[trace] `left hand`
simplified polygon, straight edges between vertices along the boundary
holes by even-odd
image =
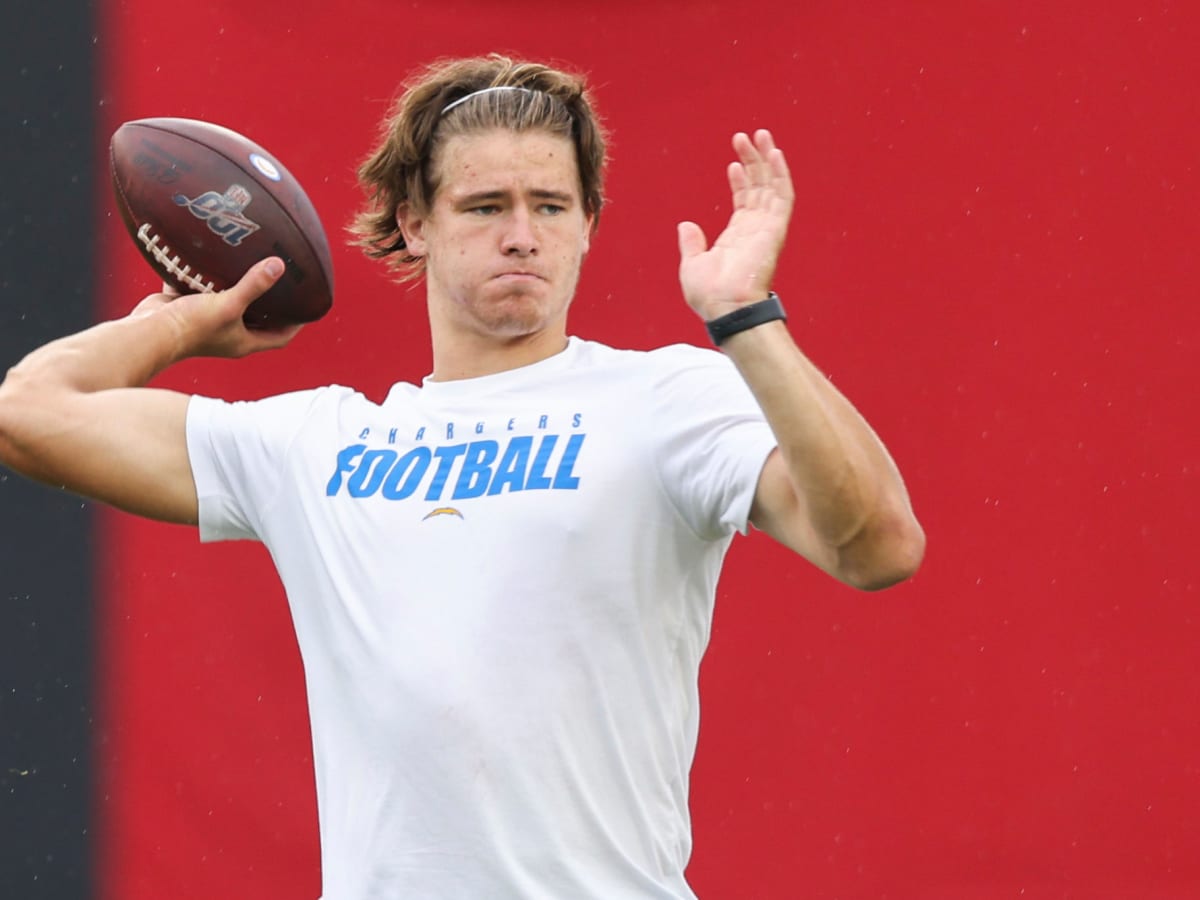
[[[728,178],[732,194],[733,213],[727,226],[709,249],[703,230],[694,222],[682,222],[677,226],[681,258],[679,273],[683,293],[690,307],[707,321],[767,297],[778,258],[783,245],[794,201],[793,186],[782,151],[776,147],[769,131],[759,128],[752,138],[742,131],[733,136],[732,146],[740,159],[728,166]]]

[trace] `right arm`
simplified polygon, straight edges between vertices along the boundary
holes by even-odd
[[[196,356],[237,357],[286,345],[301,326],[270,330],[248,330],[241,319],[246,307],[272,286],[284,268],[274,257],[253,266],[238,284],[223,293],[175,297],[166,293],[149,296],[126,318],[105,323],[38,348],[10,370],[0,387],[0,463],[26,476],[155,520],[193,524],[198,520],[197,496],[187,451],[185,425],[188,395],[144,387],[154,376],[172,364]]]

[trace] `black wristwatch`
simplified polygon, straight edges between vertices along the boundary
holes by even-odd
[[[779,298],[772,290],[765,299],[745,306],[707,322],[706,326],[711,339],[716,346],[720,346],[725,340],[735,334],[775,320],[786,320],[787,316]]]

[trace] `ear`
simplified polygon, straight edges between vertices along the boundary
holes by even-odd
[[[402,203],[397,209],[395,218],[399,229],[404,239],[407,250],[412,256],[423,257],[426,251],[426,246],[424,236],[425,218],[415,215],[408,203]]]
[[[593,231],[595,220],[594,214],[587,214],[585,217],[582,240],[582,255],[586,256],[590,248],[590,241]]]

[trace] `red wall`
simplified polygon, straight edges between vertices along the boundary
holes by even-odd
[[[613,136],[610,198],[574,310],[575,333],[637,348],[705,338],[677,292],[674,222],[686,217],[718,229],[729,207],[723,175],[732,130],[771,126],[797,179],[798,207],[778,282],[797,340],[859,406],[895,452],[930,538],[925,567],[912,583],[880,595],[854,594],[760,539],[734,542],[702,681],[706,704],[694,783],[694,886],[707,898],[1176,898],[1200,896],[1200,755],[1196,485],[1197,283],[1200,13],[1176,2],[855,4],[669,2],[582,4],[451,2],[214,2],[188,6],[186,23],[147,0],[108,3],[99,165],[109,131],[122,120],[155,114],[207,118],[243,131],[274,151],[305,183],[335,241],[358,201],[352,174],[399,79],[429,58],[499,50],[564,60],[591,73]],[[103,898],[315,897],[318,887],[314,805],[301,671],[280,588],[259,546],[199,547],[192,532],[109,515],[99,576],[106,590],[101,667],[99,867]],[[420,299],[388,285],[379,266],[339,248],[336,310],[284,353],[240,362],[188,363],[161,379],[163,385],[237,399],[337,380],[379,396],[393,380],[419,378],[430,366]],[[154,282],[111,214],[103,222],[105,315],[125,312]]]

